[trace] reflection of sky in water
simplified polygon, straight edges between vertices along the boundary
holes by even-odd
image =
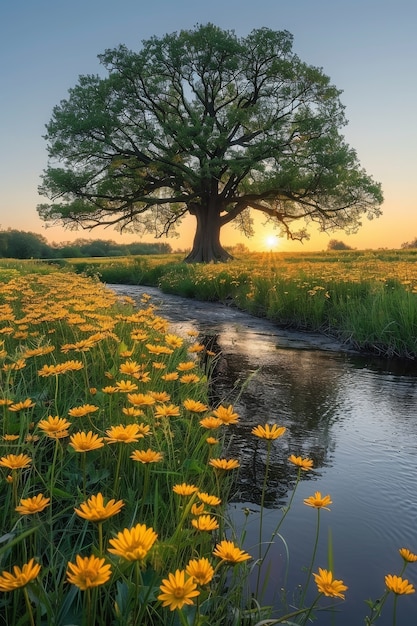
[[[303,568],[308,565],[314,540],[316,512],[303,504],[303,499],[318,490],[332,497],[331,511],[322,511],[322,530],[316,567],[327,567],[327,542],[330,528],[334,550],[335,574],[349,586],[343,609],[333,622],[330,614],[321,613],[318,622],[322,626],[355,626],[363,623],[367,610],[364,600],[381,596],[384,590],[384,577],[386,573],[398,574],[403,566],[397,549],[405,546],[417,553],[417,372],[404,376],[385,368],[385,363],[330,350],[334,346],[324,338],[282,332],[263,320],[256,320],[231,309],[174,298],[175,305],[176,333],[195,327],[203,334],[215,333],[223,353],[222,371],[214,380],[213,391],[218,400],[234,404],[241,417],[240,425],[228,428],[234,435],[229,454],[239,455],[243,469],[230,513],[241,523],[246,519],[242,511],[245,506],[252,511],[247,519],[246,549],[256,556],[258,532],[256,509],[264,474],[266,444],[249,434],[255,424],[276,423],[287,426],[287,435],[273,443],[267,498],[269,508],[264,515],[267,541],[281,516],[280,508],[288,499],[294,484],[295,472],[286,460],[292,452],[313,458],[318,469],[299,484],[292,509],[281,530],[290,550],[290,575],[288,588],[292,590],[305,579]],[[270,553],[271,573],[265,602],[276,601],[276,593],[283,583],[286,559],[282,542],[278,538]],[[411,623],[417,612],[417,593],[398,600],[398,624]],[[392,621],[392,597],[377,625],[388,626]],[[417,564],[407,568],[407,578],[417,586]],[[161,313],[170,320],[170,299],[163,296],[167,303]]]

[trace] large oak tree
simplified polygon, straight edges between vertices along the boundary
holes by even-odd
[[[340,130],[346,123],[339,92],[322,70],[302,62],[292,50],[292,34],[263,28],[254,30],[244,39],[210,24],[144,41],[140,52],[133,52],[122,46],[98,56],[106,71],[104,76],[84,75],[55,109],[47,128],[49,160],[39,192],[52,201],[37,208],[44,221],[64,224],[70,228],[112,225],[122,231],[171,235],[186,213],[196,217],[196,229],[193,248],[186,260],[205,262],[230,258],[220,243],[220,228],[233,221],[248,236],[252,231],[252,211],[260,212],[290,238],[304,239],[309,222],[316,222],[321,230],[357,231],[363,217],[380,216],[381,188],[361,167],[355,151],[347,144]]]

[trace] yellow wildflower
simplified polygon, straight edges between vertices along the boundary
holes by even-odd
[[[385,584],[388,590],[398,595],[403,595],[415,593],[415,589],[413,585],[409,583],[408,579],[404,579],[399,576],[389,574],[385,576]]]
[[[331,510],[326,506],[333,503],[329,495],[322,496],[321,492],[317,491],[314,495],[304,499],[304,504],[313,508]]]
[[[151,527],[147,528],[144,524],[138,524],[130,529],[125,529],[117,534],[116,538],[110,539],[109,542],[112,547],[108,549],[109,552],[130,561],[134,561],[143,560],[157,539],[157,535]]]
[[[338,597],[345,600],[345,596],[342,592],[349,588],[343,584],[343,581],[333,579],[333,575],[332,572],[321,568],[319,568],[319,574],[313,573],[314,578],[319,592],[329,597]]]
[[[190,560],[186,568],[186,572],[189,576],[194,578],[197,583],[202,586],[208,584],[212,579],[214,575],[214,570],[212,566],[207,558],[201,558],[199,559],[194,559]]]
[[[29,498],[22,498],[19,505],[14,509],[19,513],[23,515],[35,514],[41,512],[48,506],[50,502],[50,498],[42,496],[44,494],[39,494]]]
[[[79,516],[89,521],[98,522],[105,520],[119,513],[124,504],[122,500],[117,501],[114,499],[109,500],[106,505],[102,494],[98,493],[97,495],[93,495],[86,501],[80,504],[80,509],[74,508],[75,513]]]
[[[84,591],[91,588],[99,586],[106,583],[111,578],[111,568],[110,564],[105,564],[105,559],[97,557],[93,555],[89,557],[83,557],[76,555],[76,564],[69,562],[68,564],[67,575],[67,581]]]
[[[14,590],[25,586],[38,576],[41,568],[39,564],[35,563],[33,557],[28,563],[24,564],[21,568],[17,566],[13,566],[13,574],[4,570],[0,576],[0,591],[5,592]]]
[[[280,437],[285,433],[286,429],[285,427],[279,427],[275,424],[271,425],[267,424],[264,426],[258,425],[252,429],[251,434],[252,434],[260,438],[270,440],[274,440]]]
[[[178,570],[177,568],[175,574],[169,573],[168,579],[163,579],[160,587],[161,593],[157,598],[162,601],[164,607],[169,607],[171,611],[177,609],[181,609],[185,605],[193,605],[193,598],[199,595],[200,593],[197,589],[197,585],[194,581],[194,576],[186,579],[184,570]]]
[[[237,547],[232,541],[223,540],[214,547],[213,555],[219,558],[223,561],[229,562],[234,564],[242,562],[251,558],[251,556],[246,552]]]

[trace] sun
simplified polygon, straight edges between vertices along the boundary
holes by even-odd
[[[277,247],[279,242],[279,238],[275,235],[274,234],[270,234],[265,237],[265,246],[268,250],[272,250]]]

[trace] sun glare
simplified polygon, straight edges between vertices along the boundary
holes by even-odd
[[[269,235],[265,237],[265,246],[268,250],[272,250],[276,248],[277,247],[279,242],[279,238],[275,235]]]

